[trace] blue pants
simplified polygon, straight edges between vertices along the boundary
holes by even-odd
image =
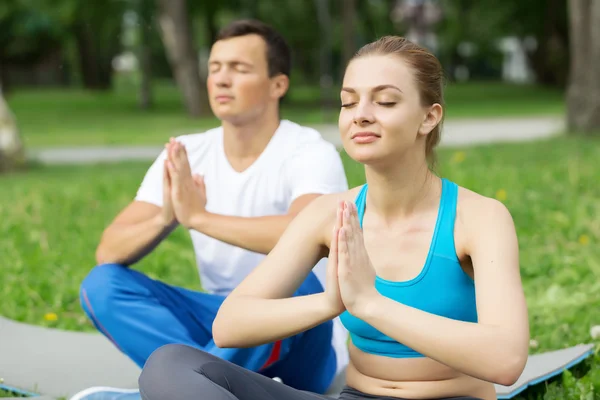
[[[288,386],[323,394],[334,378],[336,367],[336,357],[331,343],[333,323],[329,321],[307,331],[281,341],[250,348],[218,348],[212,338],[212,323],[225,297],[176,287],[152,279],[140,272],[117,264],[104,264],[95,267],[82,282],[80,293],[82,308],[98,330],[141,368],[152,353],[161,346],[168,344],[184,344],[197,348],[238,365],[269,377],[280,377]],[[322,292],[324,288],[312,272],[294,295],[299,296]]]

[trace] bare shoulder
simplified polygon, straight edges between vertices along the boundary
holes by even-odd
[[[499,222],[512,222],[512,217],[510,212],[506,206],[500,200],[485,196],[463,187],[459,187],[457,210],[457,215],[462,223],[469,225],[479,225],[490,221]]]
[[[309,226],[318,231],[324,244],[329,244],[331,233],[335,220],[337,207],[341,201],[354,202],[361,187],[357,187],[346,191],[335,193],[321,195],[313,200],[300,212],[296,218],[300,222]]]
[[[501,238],[505,241],[511,241],[516,238],[515,226],[512,215],[506,205],[496,199],[485,196],[463,187],[459,187],[456,220],[457,230],[465,240],[464,244],[466,248],[474,243],[478,243],[495,238]]]

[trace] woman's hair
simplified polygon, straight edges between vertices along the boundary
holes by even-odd
[[[364,46],[354,55],[350,61],[357,58],[374,55],[396,55],[403,59],[411,69],[420,94],[421,102],[423,106],[430,106],[438,102],[445,109],[443,92],[444,84],[444,73],[441,65],[439,61],[433,54],[423,47],[416,44],[403,37],[395,36],[384,36],[378,40]],[[444,113],[440,122],[429,134],[426,139],[426,157],[431,169],[435,166],[436,160],[434,149],[439,142],[440,138]]]

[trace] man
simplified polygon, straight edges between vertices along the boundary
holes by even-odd
[[[222,122],[221,126],[201,134],[186,135],[170,141],[146,174],[133,202],[122,211],[105,231],[97,250],[97,264],[81,285],[82,307],[98,329],[141,368],[153,351],[164,344],[179,343],[202,348],[218,356],[300,389],[324,393],[347,362],[346,333],[337,319],[280,342],[247,349],[219,349],[212,340],[212,322],[223,299],[263,258],[274,246],[289,223],[305,206],[319,195],[344,191],[348,185],[341,160],[334,146],[322,139],[319,132],[279,118],[279,102],[288,90],[290,70],[290,50],[284,39],[271,28],[260,22],[244,20],[232,23],[221,31],[211,50],[207,85],[212,111]],[[152,251],[179,223],[190,230],[204,293],[168,286],[128,267]],[[322,291],[325,283],[325,260],[321,260],[297,291],[298,296]],[[82,395],[76,399],[93,399]],[[99,393],[104,389],[86,391]]]

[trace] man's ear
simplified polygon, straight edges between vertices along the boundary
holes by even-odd
[[[275,99],[279,99],[283,97],[287,92],[289,88],[289,77],[283,74],[279,74],[271,79],[271,96]]]
[[[430,106],[425,115],[422,123],[419,129],[419,135],[427,135],[441,122],[443,115],[443,109],[440,104],[436,103]]]

